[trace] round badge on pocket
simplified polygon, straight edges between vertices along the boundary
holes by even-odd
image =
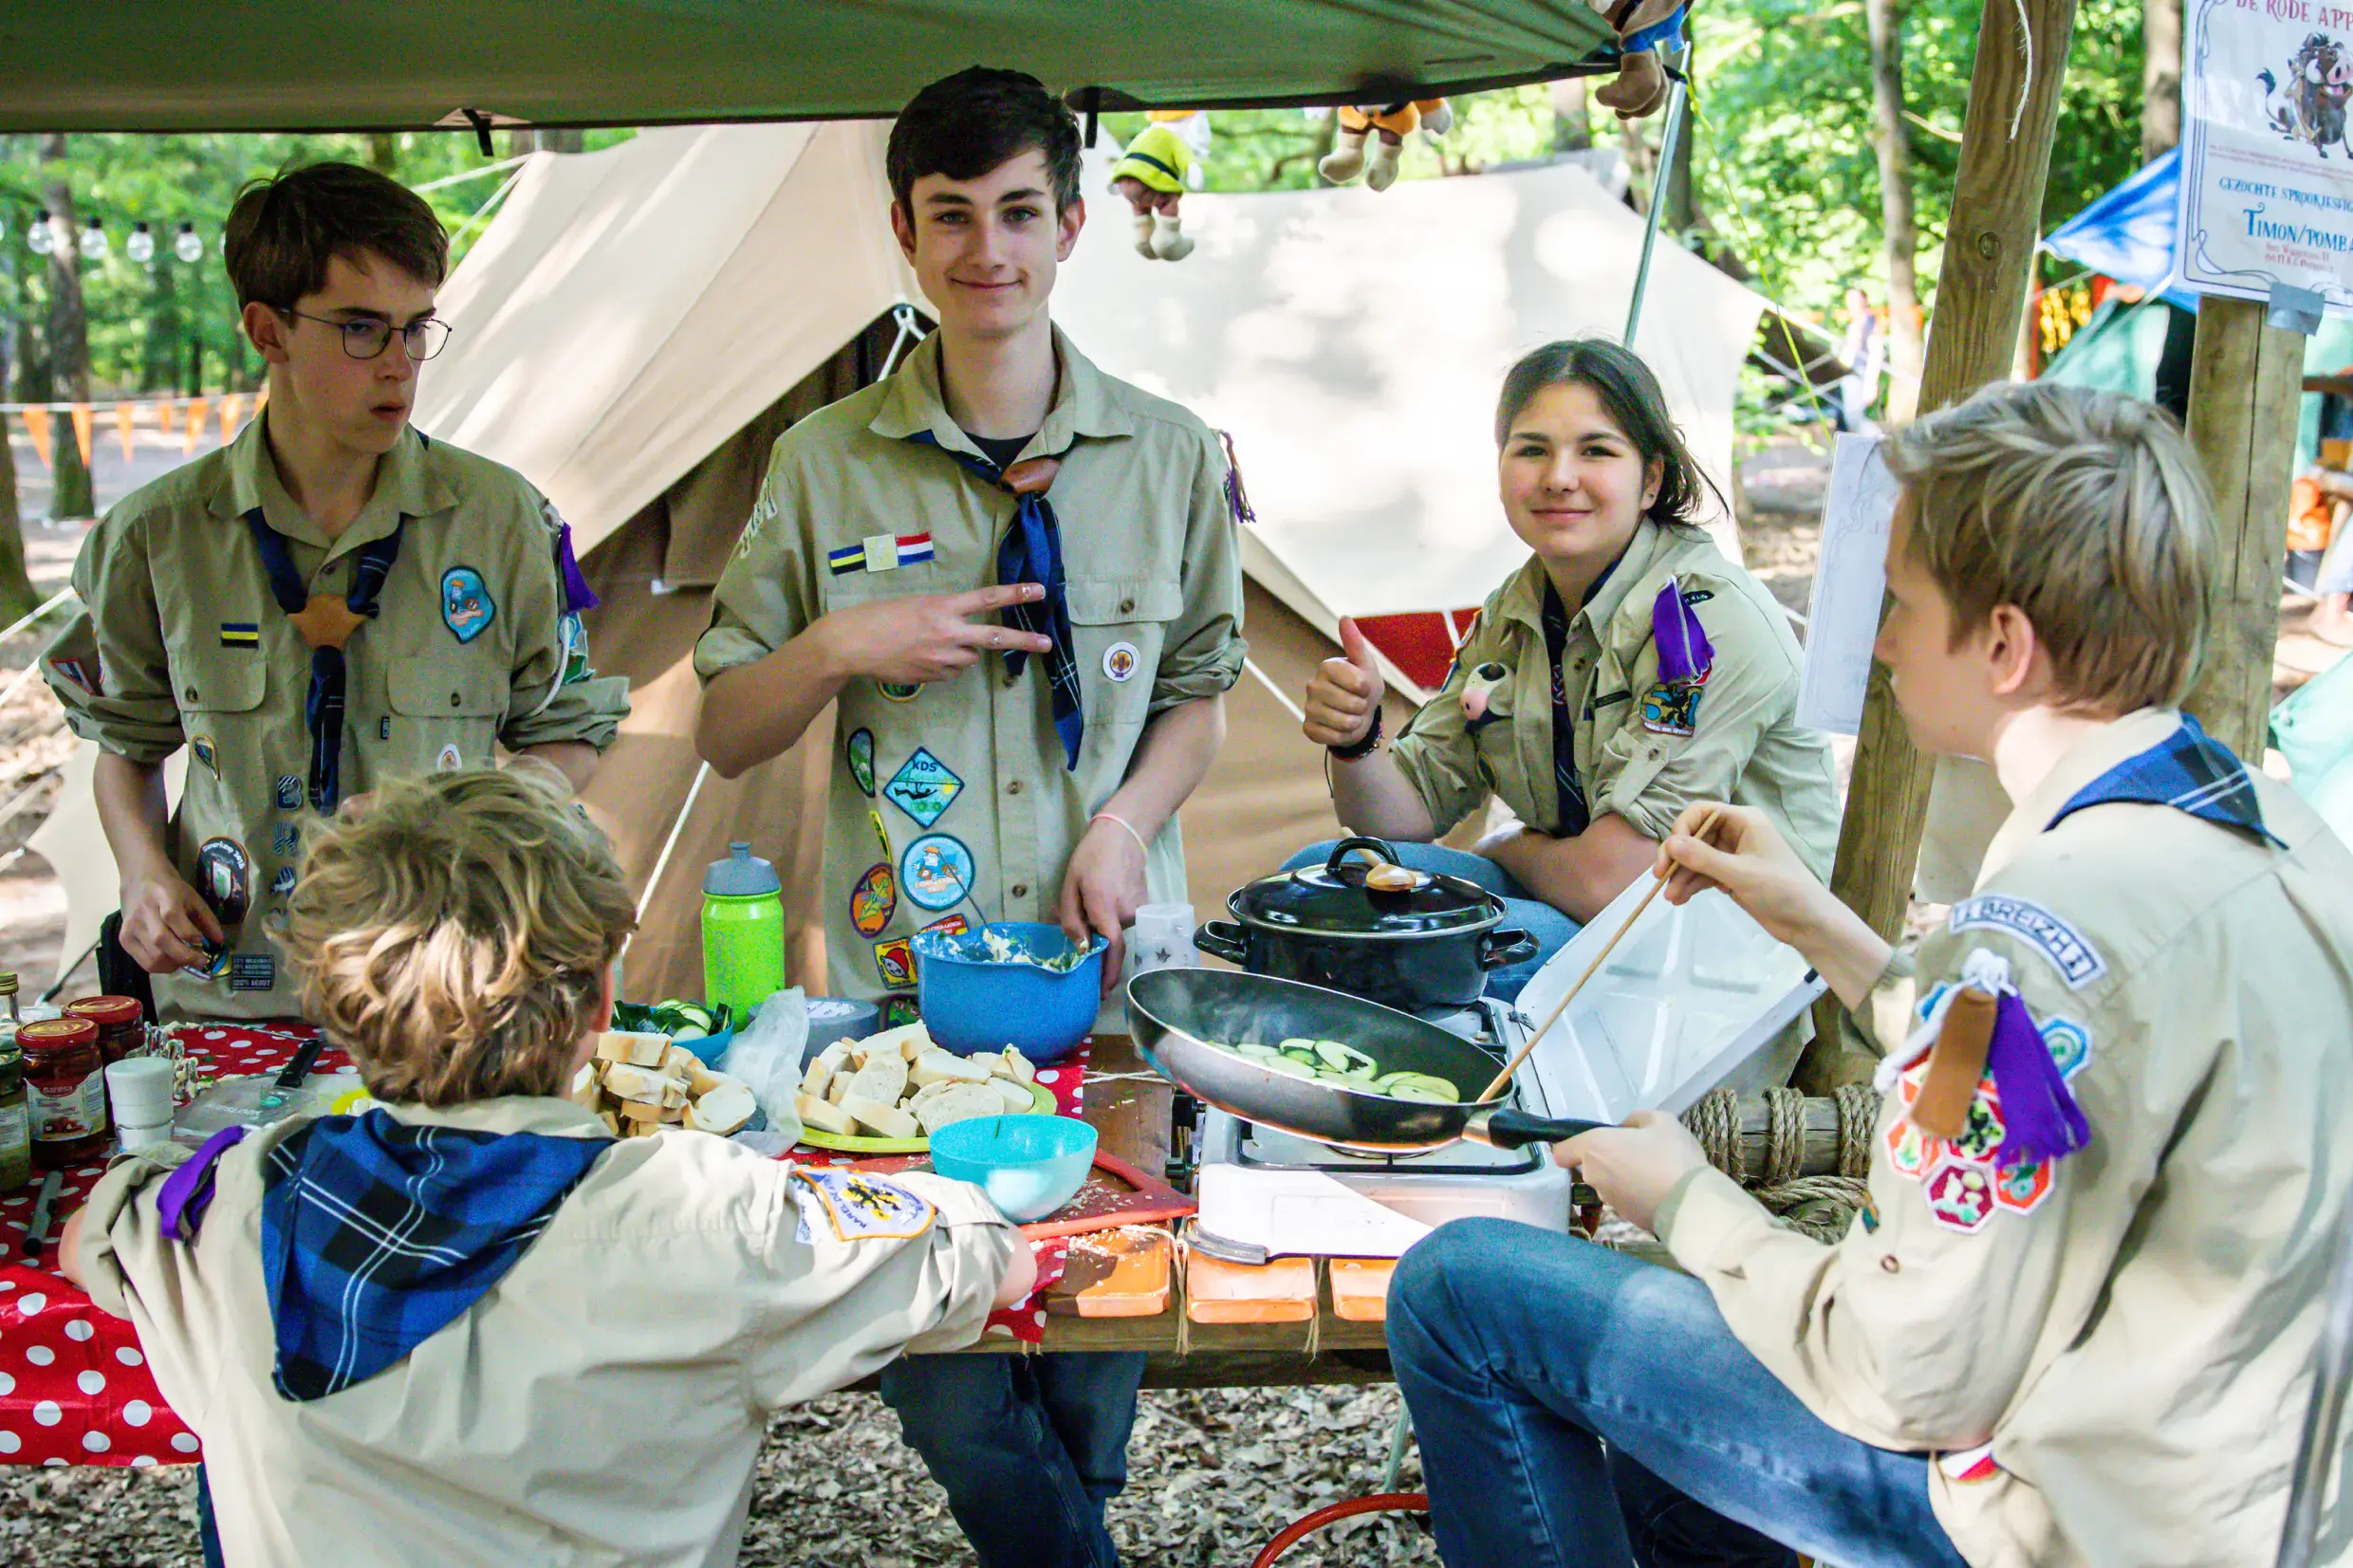
[[[1116,683],[1124,683],[1133,678],[1140,663],[1139,650],[1133,642],[1122,640],[1113,644],[1105,651],[1102,661],[1103,672],[1107,678]]]

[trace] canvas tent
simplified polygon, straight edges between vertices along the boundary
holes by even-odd
[[[1146,10],[1053,0],[697,0],[692,5],[617,0],[250,0],[210,7],[157,0],[12,0],[0,15],[0,131],[397,129],[462,122],[463,112],[542,124],[650,124],[893,115],[923,83],[974,60],[1028,70],[1059,90],[1094,94],[1104,106],[1232,106],[1424,97],[1563,77],[1615,36],[1587,0],[1165,0]]]
[[[689,658],[773,438],[795,418],[871,379],[899,348],[915,292],[888,233],[879,125],[834,123],[656,130],[598,155],[536,155],[440,298],[456,331],[420,383],[419,428],[512,465],[546,489],[570,522],[602,607],[590,618],[598,667],[631,677],[634,710],[589,792],[648,901],[626,968],[632,995],[693,993],[700,988],[695,923],[700,869],[747,838],[800,890],[815,887],[819,786],[835,756],[829,718],[790,752],[732,782],[703,772],[692,747],[699,693]],[[1056,317],[1103,369],[1185,401],[1233,436],[1258,523],[1243,538],[1251,668],[1229,701],[1230,742],[1183,818],[1195,908],[1212,914],[1230,890],[1333,829],[1317,751],[1299,736],[1294,703],[1345,613],[1365,616],[1392,657],[1393,724],[1443,674],[1454,629],[1523,555],[1495,510],[1491,418],[1501,372],[1524,349],[1555,337],[1621,328],[1640,224],[1579,168],[1560,167],[1363,190],[1189,197],[1188,227],[1202,248],[1177,267],[1136,256],[1098,157],[1086,173],[1096,214],[1056,289]],[[1764,302],[1662,241],[1640,341],[1716,482],[1730,473],[1732,395]],[[86,795],[69,786],[43,853],[61,867],[104,861]],[[68,882],[76,955],[113,897],[107,867]],[[796,973],[822,974],[813,905],[796,912]]]

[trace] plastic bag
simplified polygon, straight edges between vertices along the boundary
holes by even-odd
[[[805,994],[797,986],[772,993],[756,1010],[750,1022],[738,1028],[717,1068],[748,1084],[768,1119],[767,1137],[783,1139],[779,1149],[789,1147],[801,1135],[802,1124],[793,1105],[803,1074],[802,1061],[809,1027]]]

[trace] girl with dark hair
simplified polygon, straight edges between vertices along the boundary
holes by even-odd
[[[1383,751],[1378,667],[1371,646],[1350,619],[1340,622],[1344,656],[1325,661],[1306,692],[1304,733],[1328,747],[1334,808],[1348,829],[1391,839],[1407,866],[1462,876],[1505,898],[1510,921],[1538,937],[1538,956],[1491,976],[1490,994],[1510,999],[1549,955],[1649,866],[1679,811],[1694,801],[1726,800],[1762,809],[1818,874],[1827,875],[1839,814],[1827,741],[1793,722],[1801,655],[1779,605],[1751,573],[1724,557],[1696,522],[1713,491],[1676,428],[1656,378],[1633,352],[1608,340],[1586,339],[1549,343],[1522,359],[1506,376],[1496,417],[1500,502],[1532,558],[1486,601],[1441,689]],[[1473,853],[1433,844],[1491,796],[1516,819],[1486,834]],[[1291,866],[1322,863],[1328,845],[1303,851]]]

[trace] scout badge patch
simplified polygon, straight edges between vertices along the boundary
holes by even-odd
[[[921,692],[920,683],[907,683],[877,681],[877,690],[882,697],[893,702],[907,703],[914,701]]]
[[[91,696],[104,695],[100,661],[95,657],[68,656],[52,658],[48,661],[53,670]]]
[[[1127,641],[1113,643],[1105,652],[1102,662],[1102,668],[1106,677],[1115,683],[1124,683],[1133,678],[1139,665],[1139,651],[1135,643]]]
[[[932,537],[928,532],[900,535],[872,535],[854,544],[827,551],[827,564],[833,576],[842,576],[856,572],[880,573],[934,560],[935,552]]]
[[[291,894],[296,884],[297,875],[294,867],[282,864],[273,875],[269,890],[272,895],[282,898]]]
[[[297,775],[287,774],[275,776],[273,795],[275,805],[281,810],[298,810],[303,802],[303,786],[301,779]]]
[[[853,780],[862,794],[871,799],[876,793],[875,761],[875,740],[871,729],[861,728],[851,732],[845,743],[845,762]]]
[[[272,824],[272,853],[281,858],[297,855],[299,848],[299,827],[290,821]]]
[[[257,992],[274,989],[275,958],[267,953],[237,953],[230,957],[228,973],[229,988],[232,991]]]
[[[497,609],[479,571],[469,566],[459,565],[446,569],[441,580],[442,613],[446,625],[461,644],[469,644],[492,623]]]
[[[971,930],[970,919],[959,911],[949,914],[921,928],[923,932],[949,934],[963,934]]]
[[[250,859],[243,846],[233,839],[222,836],[206,840],[196,853],[196,889],[222,927],[241,925],[250,908]]]
[[[1473,733],[1506,716],[1495,706],[1495,693],[1510,679],[1510,672],[1506,665],[1491,661],[1475,666],[1462,690],[1461,702],[1467,731]]]
[[[854,929],[862,936],[871,938],[880,935],[887,927],[896,912],[898,894],[892,868],[886,864],[877,864],[870,867],[861,876],[850,895],[850,916]]]
[[[880,1022],[883,1027],[898,1027],[919,1021],[919,1008],[917,1001],[914,996],[902,994],[885,997],[880,1002]]]
[[[899,937],[876,945],[874,949],[878,971],[882,985],[888,989],[900,990],[913,988],[917,982],[915,961],[910,938]]]
[[[1643,728],[1657,733],[1687,737],[1695,733],[1701,690],[1713,671],[1714,648],[1689,600],[1673,579],[1662,586],[1653,604],[1653,638],[1658,659],[1658,683],[1644,696],[1642,710]]]
[[[219,624],[219,643],[223,648],[257,648],[259,643],[259,623],[224,621]]]
[[[975,865],[971,850],[958,839],[947,834],[932,834],[918,839],[909,845],[900,862],[899,882],[907,896],[924,910],[944,911],[960,900],[974,882]]]
[[[214,744],[209,737],[195,736],[190,738],[190,747],[194,760],[211,773],[216,780],[220,777],[217,753]]]
[[[789,1173],[802,1221],[814,1234],[828,1231],[835,1242],[850,1242],[872,1239],[910,1239],[923,1235],[931,1227],[936,1214],[933,1205],[916,1193],[885,1179],[848,1170],[795,1167]]]
[[[919,747],[881,790],[881,795],[924,828],[935,824],[964,788],[964,782],[927,749]]]
[[[441,747],[435,760],[435,771],[443,773],[453,773],[461,770],[464,765],[461,750],[454,741]]]
[[[577,612],[568,612],[560,618],[559,630],[562,662],[559,685],[567,686],[592,678],[595,673],[590,663],[590,652],[584,624]]]
[[[1002,470],[983,456],[942,449],[927,430],[911,434],[910,441],[938,449],[988,484],[1015,497],[1015,514],[997,550],[998,584],[1040,583],[1046,592],[1040,601],[1016,603],[1004,610],[1004,622],[1017,630],[1046,636],[1053,646],[1041,658],[1047,676],[1051,715],[1065,752],[1067,769],[1076,770],[1084,727],[1073,634],[1067,607],[1064,560],[1057,518],[1047,496],[1061,465],[1060,457],[1032,457]],[[1029,655],[1023,649],[1003,654],[1008,677],[1020,675]]]

